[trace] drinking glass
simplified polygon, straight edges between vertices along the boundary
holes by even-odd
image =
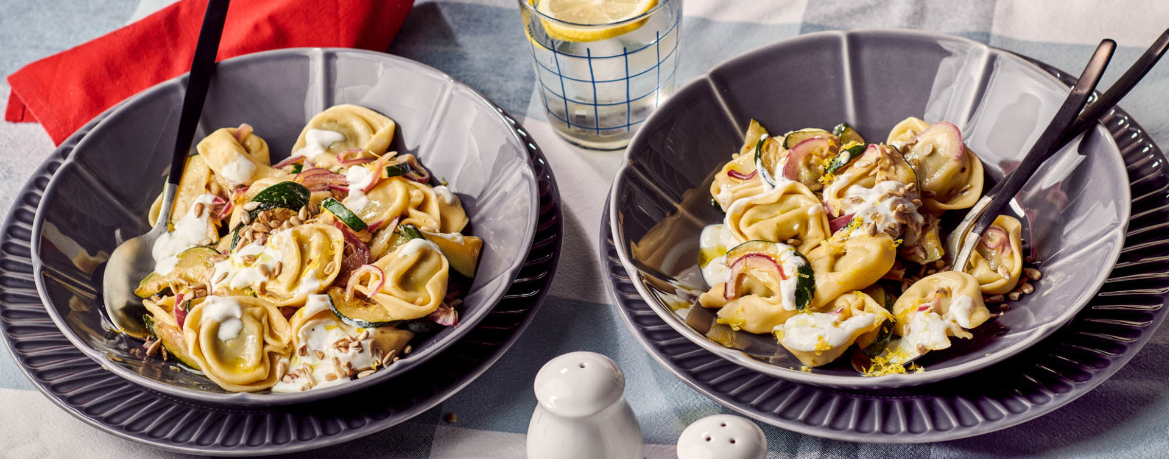
[[[624,148],[642,123],[673,92],[679,52],[683,0],[658,0],[657,4],[641,15],[621,21],[607,24],[585,25],[558,20],[537,11],[537,0],[519,0],[536,76],[537,87],[549,122],[558,134],[572,144],[591,149],[612,150]]]

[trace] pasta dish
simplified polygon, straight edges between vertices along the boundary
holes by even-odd
[[[969,265],[957,271],[946,265],[941,220],[947,212],[969,208],[981,197],[984,182],[982,160],[964,144],[958,127],[949,122],[930,124],[911,116],[894,127],[884,143],[868,143],[846,123],[832,130],[804,129],[773,137],[756,120],[751,122],[740,151],[715,174],[710,190],[712,204],[726,213],[723,223],[707,226],[700,236],[699,267],[709,289],[697,299],[702,307],[717,310],[717,322],[737,331],[774,335],[780,345],[802,362],[804,371],[833,362],[854,346],[867,363],[863,370],[868,377],[923,369],[909,363],[927,352],[948,349],[955,338],[972,338],[971,331],[995,316],[987,306],[1032,293],[1040,272],[1024,265],[1021,222],[1010,216],[999,216],[980,241]]]
[[[331,386],[368,376],[410,354],[411,343],[457,323],[460,298],[471,283],[483,241],[465,234],[469,220],[460,200],[443,182],[440,186],[413,155],[388,152],[397,125],[390,119],[365,107],[339,104],[316,115],[303,128],[288,159],[272,164],[267,142],[247,125],[218,129],[202,139],[187,160],[171,215],[161,216],[162,195],[151,206],[150,225],[165,217],[171,231],[159,238],[151,250],[156,266],[135,291],[150,312],[144,319],[153,336],[144,346],[147,357],[178,361],[230,392],[296,392]]]

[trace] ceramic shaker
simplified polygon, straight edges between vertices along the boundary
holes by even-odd
[[[606,356],[590,352],[573,352],[556,357],[544,365],[535,378],[534,389],[538,404],[532,416],[527,435],[527,458],[532,459],[643,459],[643,439],[640,427],[630,407],[623,398],[624,376],[617,364]]]
[[[697,420],[683,431],[678,441],[677,452],[679,459],[766,459],[768,450],[766,437],[760,427],[753,422],[738,416],[728,415],[714,415]]]

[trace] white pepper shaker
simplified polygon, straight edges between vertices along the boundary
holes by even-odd
[[[768,448],[767,440],[761,428],[753,422],[737,416],[723,414],[705,417],[694,422],[683,431],[678,441],[677,452],[679,459],[766,459]]]
[[[572,352],[552,359],[541,368],[535,379],[534,388],[538,404],[531,419],[526,440],[528,459],[640,459],[644,458],[642,431],[630,407],[623,397],[624,375],[615,362],[606,356],[590,352]]]

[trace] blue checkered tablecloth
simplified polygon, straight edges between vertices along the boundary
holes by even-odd
[[[418,1],[389,52],[428,64],[479,90],[517,116],[540,142],[557,175],[565,208],[564,255],[552,291],[536,319],[512,350],[481,378],[438,407],[402,425],[344,445],[299,455],[304,457],[523,458],[526,426],[536,402],[528,387],[542,363],[561,353],[586,349],[613,357],[627,373],[626,395],[644,428],[647,458],[674,458],[674,441],[685,426],[702,416],[728,411],[697,393],[657,364],[633,338],[610,303],[596,259],[599,221],[609,184],[623,154],[588,152],[569,147],[552,133],[539,99],[515,0]],[[901,27],[950,33],[1027,55],[1068,70],[1079,70],[1101,38],[1110,36],[1120,45],[1102,87],[1111,83],[1169,23],[1169,2],[1162,0],[890,0],[776,0],[754,1],[685,0],[679,86],[732,55],[801,33],[855,27]],[[1169,449],[1169,330],[1160,332],[1124,369],[1091,393],[1045,417],[1003,431],[971,439],[924,445],[870,445],[828,440],[765,426],[772,457],[1167,457]],[[4,350],[0,359],[0,457],[160,457],[172,454],[110,436],[76,420],[36,392]],[[0,77],[6,77],[26,63],[87,41],[142,17],[168,4],[169,0],[5,0],[0,3]],[[54,147],[38,125],[0,122],[0,209],[7,211],[21,185]],[[1169,146],[1169,63],[1162,63],[1122,104],[1162,147]],[[0,81],[0,100],[6,100],[10,88]],[[459,415],[456,424],[444,421],[446,412]]]

